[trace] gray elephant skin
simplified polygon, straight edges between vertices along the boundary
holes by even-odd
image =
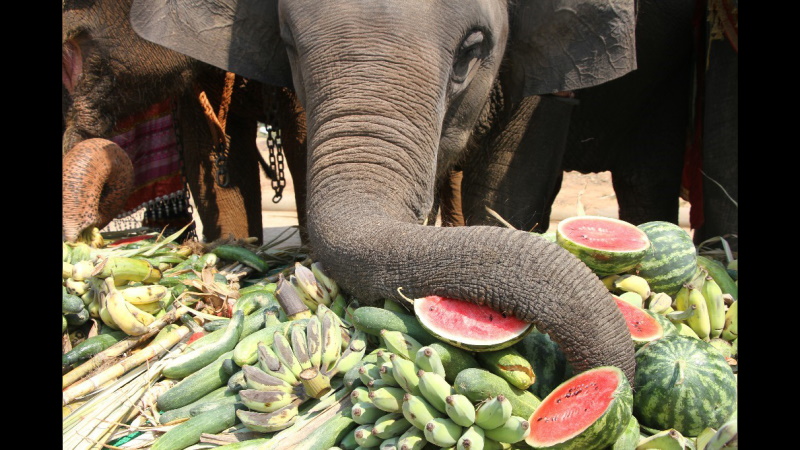
[[[479,0],[452,2],[423,0],[389,1],[194,1],[150,0],[133,2],[131,20],[134,30],[146,39],[215,66],[267,84],[293,87],[307,115],[307,230],[312,253],[348,293],[367,305],[403,294],[412,298],[437,295],[488,305],[498,311],[533,323],[560,345],[576,372],[602,365],[617,365],[632,381],[635,368],[634,349],[625,321],[603,284],[583,263],[560,247],[527,232],[487,226],[451,227],[424,226],[437,188],[468,145],[476,126],[492,114],[490,98],[497,79],[509,78],[508,93],[516,101],[530,95],[573,90],[600,84],[635,70],[633,1],[573,1],[545,0],[514,2]]]
[[[268,110],[276,110],[284,118],[283,141],[289,168],[298,167],[297,179],[304,177],[304,116],[292,91],[237,77],[234,82],[224,131],[231,141],[226,163],[228,186],[217,184],[218,171],[216,141],[197,94],[204,91],[214,112],[219,112],[226,75],[225,71],[143,39],[132,30],[129,19],[132,0],[69,0],[62,3],[62,110],[63,126],[62,155],[70,155],[64,168],[65,186],[81,186],[80,190],[64,188],[64,207],[62,220],[66,237],[73,241],[84,229],[94,226],[101,228],[122,211],[121,205],[108,209],[86,200],[98,197],[101,204],[111,197],[110,183],[93,172],[76,170],[85,159],[95,158],[77,144],[92,138],[112,139],[120,133],[119,124],[152,110],[154,105],[170,102],[185,179],[193,198],[207,241],[231,235],[237,238],[252,236],[262,239],[262,212],[259,167],[260,156],[256,143],[258,122],[266,120]],[[136,171],[142,171],[136,150],[132,150]],[[289,161],[292,157],[299,157],[302,164]]]

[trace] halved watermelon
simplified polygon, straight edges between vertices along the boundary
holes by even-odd
[[[646,343],[660,338],[664,336],[665,331],[661,323],[644,309],[635,306],[627,302],[615,295],[611,294],[624,317],[632,337],[635,347],[638,348]]]
[[[435,296],[414,299],[414,306],[415,314],[421,325],[430,333],[439,339],[454,346],[471,351],[490,351],[502,349],[510,346],[522,339],[532,328],[533,324],[514,317],[505,315],[485,305],[479,305],[466,301]]]
[[[628,380],[619,368],[611,366],[604,366],[588,370],[569,379],[560,385],[545,398],[530,417],[529,433],[525,440],[527,444],[536,449],[603,449],[613,444],[626,429],[632,415],[633,393]]]
[[[559,222],[556,232],[557,243],[581,260],[599,276],[623,273],[632,269],[642,260],[650,246],[650,241],[644,232],[632,224],[618,219],[596,216],[577,216],[568,218]]]

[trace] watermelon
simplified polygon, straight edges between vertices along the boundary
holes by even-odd
[[[598,216],[575,216],[559,222],[556,232],[557,243],[582,261],[600,277],[626,272],[636,267],[651,246],[648,237],[642,230],[627,222],[617,219]]]
[[[694,437],[708,427],[719,429],[737,408],[737,382],[732,370],[722,355],[708,343],[698,339],[681,335],[671,335],[647,344],[636,352],[636,372],[634,382],[634,397],[633,410],[641,425],[661,430],[673,428],[685,436]]]
[[[414,300],[414,310],[419,323],[431,334],[437,338],[456,347],[471,351],[491,351],[506,348],[521,340],[532,328],[533,324],[499,312],[488,306],[475,304],[466,301],[435,296],[429,296]]]
[[[566,358],[558,345],[550,339],[549,335],[534,328],[520,341],[513,346],[532,366],[535,376],[534,383],[527,389],[538,397],[543,398],[566,379],[565,373],[566,369]]]
[[[634,343],[635,348],[640,347],[648,342],[658,339],[664,336],[665,331],[661,323],[645,310],[627,302],[615,295],[611,294],[624,317]]]
[[[696,249],[690,235],[678,225],[669,222],[659,221],[643,223],[637,227],[647,235],[651,245],[645,255],[631,271],[645,279],[648,283],[652,292],[662,292],[674,297],[683,285],[691,280],[698,269]]]
[[[549,394],[536,409],[529,419],[529,433],[525,440],[527,444],[536,449],[602,449],[613,445],[626,429],[632,415],[633,394],[628,380],[619,368],[611,366],[602,366],[585,371],[567,380]]]

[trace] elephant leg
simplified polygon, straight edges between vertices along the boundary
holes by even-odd
[[[178,108],[178,124],[183,154],[184,172],[201,221],[205,240],[210,241],[231,235],[236,238],[255,237],[262,239],[260,186],[259,167],[257,162],[258,150],[255,143],[257,128],[257,123],[253,120],[240,118],[235,115],[229,115],[226,131],[231,137],[229,156],[227,161],[230,185],[224,188],[216,184],[217,169],[215,165],[216,157],[210,129],[198,100],[192,94],[180,97]]]
[[[695,230],[694,239],[698,244],[707,239],[718,236],[723,236],[735,252],[738,248],[738,54],[726,41],[715,41],[710,44],[709,64],[705,74],[705,95],[703,123],[703,159],[702,163],[703,177],[703,223]]]
[[[307,166],[306,125],[305,114],[293,90],[285,88],[273,88],[277,91],[274,98],[276,99],[285,159],[292,177],[301,241],[307,244],[308,238],[306,227],[306,201],[307,191],[306,184]]]
[[[442,183],[442,185],[437,191],[436,205],[440,212],[442,226],[465,226],[462,205],[462,192],[461,192],[463,177],[463,170],[452,170]]]
[[[562,162],[571,113],[576,102],[570,99],[553,96],[533,96],[522,99],[487,137],[484,145],[471,150],[470,157],[464,168],[464,180],[462,184],[462,204],[465,220],[468,225],[499,224],[485,208],[492,209],[515,228],[527,231],[545,232],[549,225],[552,204],[559,190],[562,177]]]

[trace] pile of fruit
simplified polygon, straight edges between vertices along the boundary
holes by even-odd
[[[98,302],[96,315],[87,305],[88,314],[127,336],[154,334],[150,326],[185,305],[177,319],[193,330],[160,357],[160,393],[145,407],[137,437],[154,450],[218,447],[222,449],[412,449],[435,448],[472,449],[629,449],[666,448],[707,450],[737,446],[737,275],[735,268],[699,255],[683,229],[659,221],[635,227],[621,221],[583,216],[584,220],[564,221],[549,238],[582,259],[606,285],[628,324],[636,351],[637,375],[631,381],[616,367],[600,367],[575,374],[557,345],[529,323],[498,315],[490,308],[435,296],[398,302],[387,299],[381,307],[361,305],[343,292],[318,263],[291,261],[271,266],[260,252],[231,245],[190,252],[179,262],[148,260],[151,271],[143,279],[123,279],[113,270],[103,275],[101,251],[97,250],[89,277],[67,277],[66,262],[78,264],[65,255],[65,296],[81,295],[66,284],[68,278],[90,286]],[[247,276],[233,280],[221,275],[220,267],[235,261],[251,268]],[[181,246],[165,242],[157,250],[155,242],[137,257],[180,253]],[[159,305],[146,308],[144,297]]]

